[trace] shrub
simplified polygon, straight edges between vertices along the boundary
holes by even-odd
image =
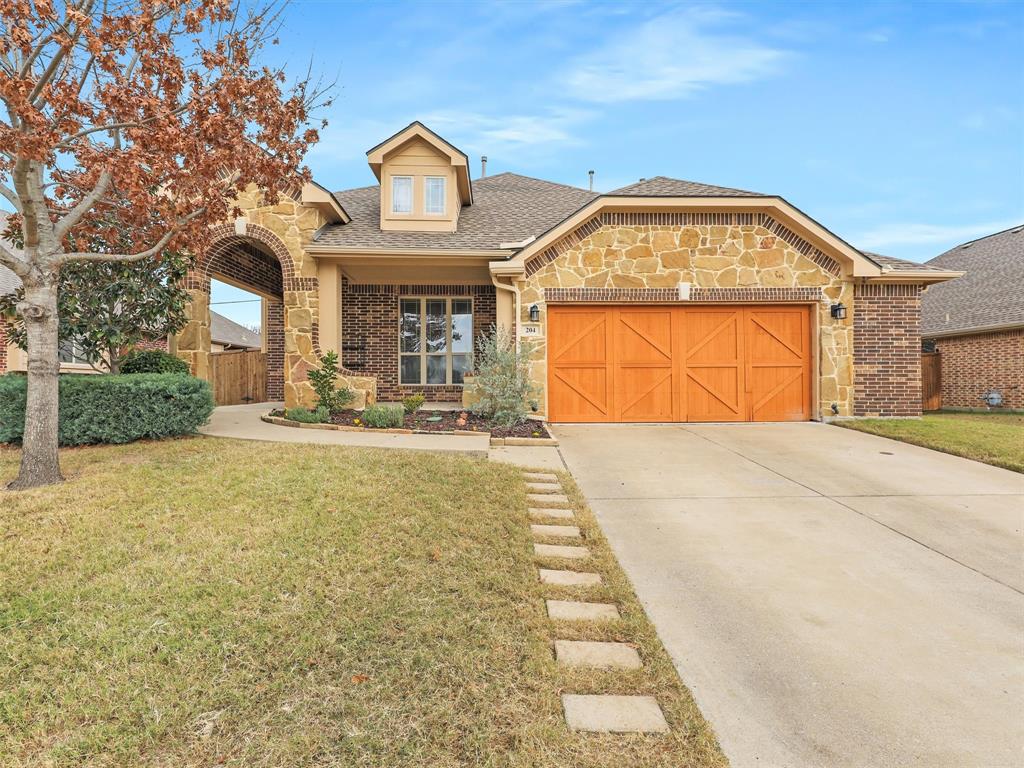
[[[327,408],[319,406],[315,409],[310,409],[302,407],[298,407],[285,410],[284,414],[285,418],[294,421],[305,423],[330,423],[330,414]]]
[[[420,394],[414,394],[403,399],[402,404],[404,413],[410,415],[414,413],[422,407],[425,401],[424,395]]]
[[[120,444],[142,439],[156,439],[194,433],[208,418],[215,407],[210,386],[206,381],[182,374],[135,374],[131,375],[61,375],[59,382],[59,443],[64,446],[105,443]],[[0,377],[0,442],[19,442],[23,436],[27,379],[24,375],[11,374]]]
[[[341,410],[354,399],[354,393],[348,388],[337,388],[336,379],[340,372],[337,352],[331,351],[319,358],[320,368],[309,370],[307,376],[313,389],[317,396],[317,406],[325,408],[332,413]]]
[[[527,401],[534,389],[529,379],[528,358],[521,350],[517,350],[511,331],[493,326],[479,338],[474,380],[480,398],[472,408],[473,412],[486,418],[499,426],[510,427],[525,420],[527,415]]]
[[[124,374],[162,373],[190,374],[188,362],[166,352],[158,350],[140,350],[136,349],[129,353],[122,362],[120,372]]]
[[[366,426],[374,428],[398,428],[403,426],[404,422],[404,411],[402,407],[393,405],[370,405],[365,408],[362,415],[362,420]]]

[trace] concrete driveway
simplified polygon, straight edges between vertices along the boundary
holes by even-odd
[[[1024,475],[837,427],[808,423],[763,425],[565,426],[555,428],[565,462],[580,484],[680,672],[715,729],[733,766],[951,766],[1020,766],[1024,757],[1024,550]]]

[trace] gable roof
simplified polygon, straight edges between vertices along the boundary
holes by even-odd
[[[318,247],[335,248],[393,249],[494,250],[496,259],[511,248],[501,249],[501,244],[518,243],[530,237],[536,237],[556,225],[598,195],[583,189],[511,173],[503,173],[476,179],[474,184],[476,197],[472,206],[463,207],[459,215],[457,232],[381,231],[380,226],[380,185],[341,191],[334,193],[351,217],[350,224],[325,226],[317,235],[310,249],[316,251]]]
[[[251,349],[257,349],[261,347],[261,335],[231,320],[211,309],[210,314],[210,334],[211,342],[238,347],[247,347]]]
[[[931,265],[927,263],[920,263],[863,250],[861,252],[883,267],[883,270],[897,272],[932,273],[941,274],[945,274],[950,271],[939,266]]]
[[[647,196],[698,197],[732,196],[753,197],[767,196],[760,193],[731,188],[717,186],[662,176],[657,176],[647,179],[642,179],[637,182],[612,191],[609,195]]]
[[[964,271],[964,276],[951,282],[930,287],[922,296],[922,336],[954,335],[1013,326],[1024,326],[1024,300],[1019,289],[1024,282],[1024,226],[1020,226],[959,245],[930,260],[926,266],[942,269]]]

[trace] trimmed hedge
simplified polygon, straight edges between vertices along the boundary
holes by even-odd
[[[156,439],[194,433],[208,418],[215,407],[209,382],[182,374],[132,374],[128,375],[61,375],[59,383],[59,443],[64,446],[105,443],[120,444],[142,439]],[[23,434],[27,378],[20,374],[0,375],[0,442],[20,442]]]
[[[136,349],[129,353],[121,364],[120,372],[124,374],[157,373],[174,373],[187,375],[190,371],[188,363],[181,359],[164,351],[158,350],[140,350]]]

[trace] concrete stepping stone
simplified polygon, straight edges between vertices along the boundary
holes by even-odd
[[[567,525],[556,525],[530,524],[531,532],[536,536],[542,536],[580,539],[580,530],[577,526]]]
[[[620,614],[615,604],[554,600],[548,599],[546,603],[549,616],[553,620],[576,621],[607,621],[620,619]]]
[[[540,494],[556,494],[562,492],[561,484],[527,483],[527,489],[529,493]]]
[[[572,510],[568,509],[550,508],[528,508],[528,514],[534,518],[547,518],[570,519],[574,518],[574,514]]]
[[[604,669],[638,669],[643,666],[637,650],[626,643],[555,640],[555,658],[559,665],[571,667],[584,667]]]
[[[590,552],[588,548],[579,546],[554,545],[542,544],[534,544],[534,553],[538,556],[553,557],[571,559],[583,559],[590,556]]]
[[[565,507],[569,507],[569,499],[563,494],[536,494],[530,493],[527,497],[529,504],[557,504]]]
[[[546,483],[553,483],[557,484],[559,481],[556,475],[545,473],[524,473],[523,477],[527,482]]]
[[[602,584],[602,577],[596,573],[546,569],[539,569],[540,581],[545,584],[560,586],[593,586]]]
[[[562,694],[562,700],[565,717],[569,730],[611,733],[661,733],[669,731],[669,726],[655,697],[642,696],[590,695]]]

